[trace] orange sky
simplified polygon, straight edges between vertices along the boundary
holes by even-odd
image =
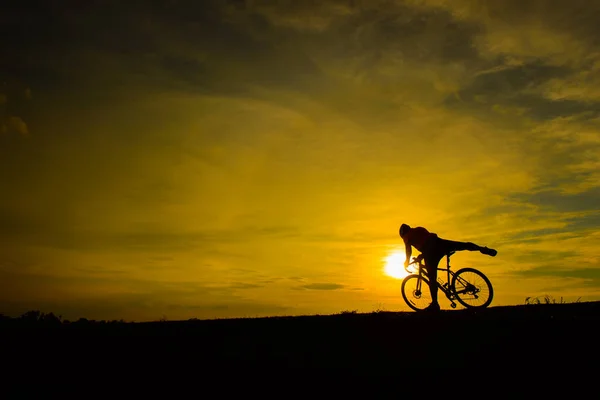
[[[400,281],[384,274],[384,258],[403,247],[396,232],[401,222],[423,226],[447,239],[470,241],[499,250],[495,259],[476,253],[456,254],[453,265],[477,267],[491,279],[495,290],[494,305],[523,304],[526,297],[547,295],[587,301],[600,299],[600,128],[600,6],[585,2],[426,0],[289,2],[287,1],[166,1],[144,6],[114,2],[26,10],[24,3],[0,6],[0,31],[8,38],[0,63],[0,313],[14,316],[34,308],[72,318],[145,320],[332,313],[347,310],[408,310],[399,293]]]

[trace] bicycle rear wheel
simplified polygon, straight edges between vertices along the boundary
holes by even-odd
[[[492,285],[489,279],[481,272],[472,268],[463,268],[456,272],[452,280],[452,288],[456,296],[456,300],[462,305],[467,308],[486,308],[491,304],[494,294]]]
[[[416,311],[421,311],[431,304],[432,299],[430,292],[429,283],[426,278],[417,274],[413,274],[404,278],[401,287],[402,296],[404,300],[410,308]]]

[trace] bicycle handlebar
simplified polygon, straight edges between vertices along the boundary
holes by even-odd
[[[405,265],[405,269],[407,273],[411,273],[411,271],[409,271],[409,267],[413,264],[420,264],[422,260],[422,258],[417,257],[413,257],[411,262],[406,266]]]
[[[421,266],[422,266],[422,262],[423,258],[422,255],[417,256],[419,257],[412,257],[412,261],[406,266],[405,267],[406,272],[411,273],[408,268],[413,264],[417,264]],[[455,254],[455,251],[451,251],[446,254],[446,257],[448,257],[448,258],[454,254]]]

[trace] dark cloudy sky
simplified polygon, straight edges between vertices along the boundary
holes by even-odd
[[[454,256],[454,266],[476,266],[492,279],[496,292],[493,305],[522,304],[528,295],[600,300],[600,5],[592,1],[343,0],[335,1],[21,1],[3,2],[0,8],[0,256],[0,313],[15,315],[34,308],[68,317],[139,320],[328,313],[350,310],[407,310],[399,293],[400,281],[385,274],[385,257],[403,248],[396,231],[401,222],[424,226],[445,238],[471,241],[498,249],[495,259],[473,252]]]

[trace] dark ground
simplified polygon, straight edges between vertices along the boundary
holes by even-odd
[[[538,382],[548,388],[555,374],[588,373],[599,368],[600,302],[550,304],[496,307],[478,311],[459,310],[443,311],[436,315],[385,312],[365,314],[196,321],[137,323],[70,323],[30,322],[19,319],[3,320],[1,326],[2,360],[16,376],[47,376],[56,373],[67,383],[71,376],[82,373],[92,377],[106,372],[124,378],[162,374],[161,380],[144,383],[159,386],[168,373],[192,376],[195,383],[210,384],[225,377],[245,378],[259,375],[265,378],[280,374],[290,376],[345,376],[347,384],[355,379],[392,377],[405,382],[414,379],[431,367],[439,373],[465,377],[486,374],[538,376]],[[235,379],[226,384],[235,387]]]

